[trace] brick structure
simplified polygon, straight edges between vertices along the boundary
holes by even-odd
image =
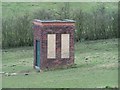
[[[64,21],[58,20],[39,20],[35,19],[33,22],[34,26],[33,25],[34,35],[34,68],[36,68],[36,67],[42,70],[47,69],[63,67],[64,66],[68,66],[74,64],[74,37],[75,25],[75,21],[71,20],[62,20]]]

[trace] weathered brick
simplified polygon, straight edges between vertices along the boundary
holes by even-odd
[[[65,66],[68,66],[74,64],[74,37],[75,23],[73,22],[51,22],[53,23],[49,22],[43,22],[45,23],[41,22],[35,21],[33,22],[34,24],[33,28],[34,32],[34,67],[36,64],[36,40],[40,40],[41,47],[40,48],[40,55],[41,53],[40,62],[40,67],[42,70],[47,69],[53,68],[57,68]],[[56,58],[47,58],[47,34],[56,34]],[[69,38],[70,43],[69,54],[70,54],[69,58],[61,58],[61,34],[70,34],[70,40]]]

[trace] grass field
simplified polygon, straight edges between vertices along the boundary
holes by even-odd
[[[6,18],[10,18],[12,16],[16,16],[21,15],[25,13],[28,13],[33,14],[34,12],[35,11],[39,9],[45,9],[52,10],[50,9],[57,11],[62,7],[64,6],[64,3],[62,2],[36,2],[38,3],[32,2],[17,2],[19,3],[15,2],[3,2],[2,5],[2,15],[4,19],[4,17]],[[93,12],[93,10],[97,9],[97,6],[100,6],[100,3],[96,2],[78,2],[80,3],[76,2],[71,2],[73,3],[69,3],[70,7],[70,10],[78,9],[78,10],[80,9],[84,11],[82,12],[89,12],[87,13]],[[119,5],[115,2],[109,3],[111,2],[107,2],[105,3],[104,4],[107,12],[108,11],[115,11],[118,9],[117,5]]]
[[[98,87],[103,88],[107,86],[110,87],[118,87],[118,64],[117,66],[118,58],[118,43],[117,39],[111,39],[107,40],[103,40],[91,41],[80,42],[75,44],[75,63],[77,64],[76,67],[67,69],[63,69],[51,71],[44,71],[40,73],[36,72],[33,68],[33,47],[26,47],[7,49],[3,50],[2,55],[3,55],[2,62],[3,72],[12,73],[17,73],[17,75],[15,76],[5,76],[3,73],[2,80],[2,84],[3,88],[21,88],[19,87],[26,88],[54,88],[52,87],[57,88],[59,87],[64,88],[70,87],[68,88],[78,88],[76,87],[85,88],[93,88]],[[29,75],[24,75],[24,73],[29,73]],[[86,61],[87,58],[87,63]]]

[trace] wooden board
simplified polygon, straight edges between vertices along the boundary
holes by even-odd
[[[56,34],[48,34],[47,37],[47,45],[48,43],[47,52],[47,58],[56,58]]]
[[[61,34],[61,58],[69,58],[69,34]]]

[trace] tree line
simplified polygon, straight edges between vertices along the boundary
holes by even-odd
[[[90,12],[84,12],[83,10],[79,9],[72,9],[70,8],[70,4],[66,2],[65,4],[64,2],[64,6],[62,6],[58,9],[57,10],[51,9],[42,9],[36,10],[31,14],[27,13],[21,14],[23,15],[14,16],[10,18],[2,18],[2,47],[5,48],[13,47],[26,46],[32,46],[33,44],[33,39],[32,20],[35,19],[51,19],[57,19],[61,20],[66,19],[72,19],[76,21],[75,40],[77,42],[87,40],[95,40],[102,39],[117,38],[118,36],[118,14],[117,10],[115,11],[107,11],[104,3],[102,3],[97,7]]]

